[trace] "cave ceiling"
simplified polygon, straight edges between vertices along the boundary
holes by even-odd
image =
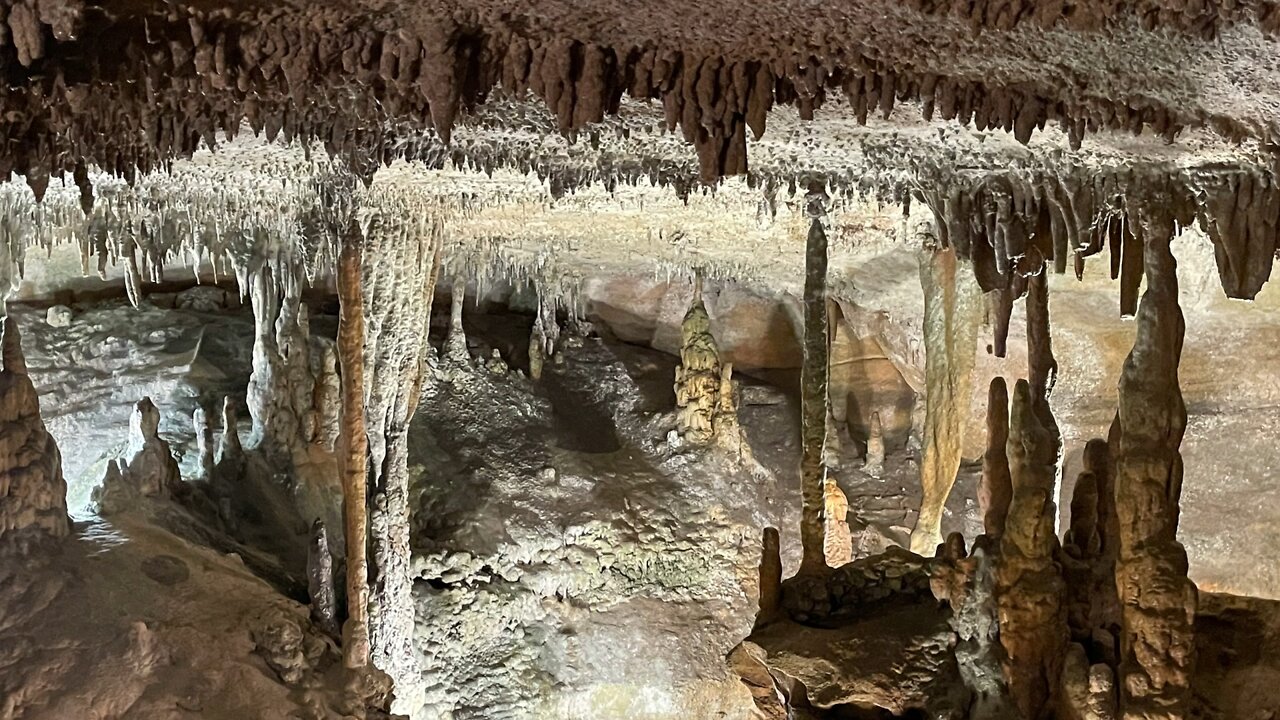
[[[1156,208],[1182,225],[1198,224],[1215,244],[1223,289],[1231,297],[1252,297],[1267,278],[1279,223],[1280,9],[1272,2],[756,2],[651,2],[513,2],[177,3],[34,0],[6,5],[0,121],[7,138],[0,169],[26,178],[5,188],[10,247],[74,240],[101,266],[141,249],[144,265],[162,265],[177,255],[259,257],[264,233],[281,249],[295,239],[316,271],[333,258],[333,240],[359,209],[448,208],[484,240],[552,244],[570,228],[554,210],[591,211],[596,230],[623,225],[669,246],[702,245],[702,255],[657,263],[749,279],[763,254],[732,221],[689,225],[691,214],[744,216],[747,227],[772,231],[780,208],[798,217],[805,193],[826,199],[836,224],[887,233],[888,218],[922,201],[937,219],[936,238],[973,259],[985,290],[1007,287],[1037,252],[1059,270],[1141,231],[1141,213]],[[546,252],[529,249],[500,262],[547,269]],[[653,216],[643,223],[617,219],[638,207]],[[534,205],[553,222],[526,222]]]

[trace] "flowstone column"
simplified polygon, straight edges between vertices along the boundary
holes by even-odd
[[[802,511],[801,530],[802,552],[801,573],[815,573],[825,568],[823,515],[826,472],[823,458],[828,410],[828,331],[826,298],[827,254],[827,239],[820,220],[814,217],[807,237],[804,297],[804,330],[801,381],[801,438],[802,446],[801,469]]]
[[[926,398],[921,475],[923,498],[917,522],[911,536],[911,550],[922,555],[932,555],[941,541],[941,514],[959,469],[965,421],[969,411],[981,296],[971,272],[960,266],[954,249],[932,247],[932,229],[922,231],[927,243],[920,257],[920,271],[925,300]]]
[[[1188,417],[1178,383],[1178,368],[1184,333],[1184,321],[1179,305],[1175,260],[1170,249],[1172,221],[1156,212],[1142,213],[1137,226],[1146,241],[1143,259],[1147,284],[1137,312],[1137,328],[1134,346],[1122,369],[1119,385],[1119,409],[1111,431],[1119,541],[1116,572],[1123,626],[1119,672],[1121,717],[1133,720],[1178,720],[1186,716],[1194,658],[1194,622],[1198,600],[1195,585],[1187,578],[1188,558],[1176,536],[1183,471],[1179,447]]]
[[[370,192],[365,235],[362,290],[365,325],[364,409],[368,442],[372,509],[370,517],[372,565],[370,635],[373,663],[393,678],[396,688],[396,712],[412,712],[420,708],[423,679],[413,641],[415,615],[412,593],[408,454],[408,430],[421,394],[427,355],[427,336],[432,301],[439,265],[437,252],[443,241],[443,224],[455,205],[439,200],[402,199],[379,193],[376,184]],[[461,294],[462,284],[455,283],[456,296]]]
[[[341,465],[346,557],[346,584],[348,616],[342,632],[345,665],[349,668],[364,668],[370,660],[368,617],[369,586],[366,550],[367,526],[367,442],[364,411],[364,316],[361,286],[361,242],[358,229],[353,226],[344,236],[339,259],[337,283],[340,306],[340,318],[338,334],[338,353],[341,370],[340,382],[342,401],[340,428]]]

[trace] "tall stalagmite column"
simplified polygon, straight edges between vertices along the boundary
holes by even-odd
[[[348,668],[365,667],[370,657],[367,610],[369,596],[366,548],[367,526],[367,444],[364,410],[364,314],[361,287],[361,241],[358,228],[353,224],[342,244],[338,270],[338,290],[340,305],[338,348],[341,371],[342,408],[341,429],[343,506],[346,544],[346,574],[348,618],[343,629],[345,662]]]
[[[806,273],[804,295],[804,333],[801,381],[801,419],[802,443],[801,476],[803,507],[801,530],[802,554],[801,572],[816,572],[825,567],[823,514],[825,469],[823,458],[828,410],[828,331],[826,297],[827,255],[827,239],[820,220],[814,218],[807,237],[806,254]]]
[[[425,687],[419,658],[413,644],[415,618],[411,569],[411,523],[408,431],[420,397],[426,363],[430,312],[438,268],[445,220],[456,207],[455,200],[415,198],[404,200],[380,192],[375,183],[368,198],[362,285],[365,322],[365,414],[369,445],[371,505],[370,524],[372,581],[371,586],[370,640],[373,663],[393,679],[396,689],[396,712],[411,713],[420,708]],[[453,341],[460,341],[465,357],[465,343],[459,323],[451,330]],[[454,298],[461,297],[465,284],[457,281]]]
[[[954,249],[926,247],[922,252],[920,270],[925,299],[926,407],[921,474],[923,497],[919,515],[911,537],[911,551],[931,556],[941,541],[941,514],[959,469],[965,420],[969,412],[981,295],[971,274],[960,267]]]
[[[66,537],[70,532],[70,522],[66,508],[66,485],[62,473],[60,452],[53,438],[46,429],[40,415],[38,395],[28,374],[16,321],[10,316],[0,319],[0,427],[5,428],[0,435],[0,541],[24,543],[28,540]]]
[[[1110,434],[1120,543],[1116,571],[1123,625],[1119,674],[1122,717],[1133,720],[1172,720],[1185,718],[1194,658],[1194,624],[1198,593],[1187,577],[1187,555],[1176,537],[1183,470],[1179,449],[1187,417],[1178,382],[1178,368],[1185,327],[1178,301],[1176,262],[1170,250],[1173,223],[1159,212],[1142,213],[1137,227],[1146,241],[1143,261],[1148,285],[1138,308],[1135,344],[1123,367],[1119,384],[1119,409]]]
[[[1009,400],[1006,382],[1003,377],[996,376],[990,383],[987,412],[987,447],[983,460],[982,475],[978,491],[978,500],[984,523],[985,534],[996,540],[1002,536],[1013,492],[1006,446],[1009,433]]]
[[[1068,634],[1063,597],[1065,588],[1057,558],[1059,546],[1053,527],[1057,513],[1053,494],[1056,466],[1056,451],[1053,437],[1036,412],[1036,400],[1027,381],[1021,380],[1015,385],[1007,447],[1013,494],[1000,543],[1001,556],[997,568],[997,592],[1001,642],[1009,656],[1005,667],[1010,693],[1021,717],[1033,720],[1049,717],[1059,681]]]
[[[1027,324],[1029,380],[1034,408],[1039,420],[1053,438],[1055,453],[1054,499],[1057,503],[1061,499],[1063,442],[1061,432],[1051,411],[1049,401],[1057,375],[1057,363],[1052,351],[1050,325],[1047,274],[1049,270],[1047,264],[1027,280],[1028,290],[1025,302]],[[1055,531],[1060,524],[1055,516]]]

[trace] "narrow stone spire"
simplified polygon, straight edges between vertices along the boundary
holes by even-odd
[[[828,323],[826,298],[827,258],[827,239],[820,219],[814,217],[807,237],[806,252],[806,271],[804,291],[804,329],[801,380],[801,436],[802,452],[800,473],[803,504],[801,526],[802,555],[801,572],[818,572],[825,566],[823,513],[826,472],[823,459],[828,411]]]
[[[0,424],[5,430],[0,437],[0,541],[22,538],[61,538],[70,534],[70,522],[66,508],[66,484],[62,474],[60,452],[54,439],[47,431],[40,415],[39,399],[34,386],[28,375],[17,322],[11,317],[3,317],[0,338]]]

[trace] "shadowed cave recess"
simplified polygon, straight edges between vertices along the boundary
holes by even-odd
[[[1280,240],[1280,5],[1273,0],[757,0],[323,0],[0,0],[0,307],[0,720],[486,719],[607,720],[1278,720],[1280,704],[1280,289],[1269,281]]]

